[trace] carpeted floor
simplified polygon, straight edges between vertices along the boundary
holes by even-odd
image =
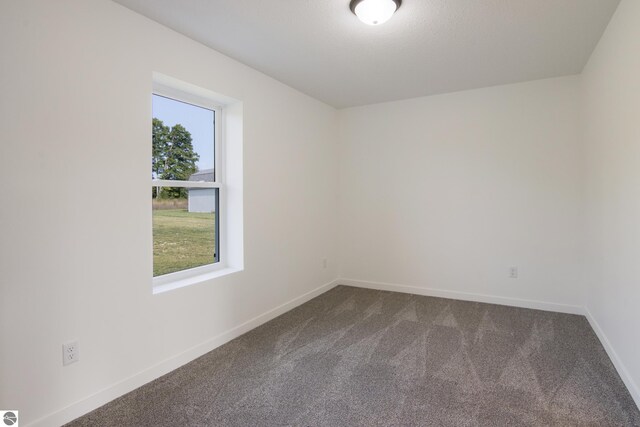
[[[75,426],[480,426],[640,426],[640,413],[585,317],[524,309],[340,286],[209,353],[69,424]]]

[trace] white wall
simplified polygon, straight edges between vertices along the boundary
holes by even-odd
[[[587,199],[588,205],[590,286],[587,307],[617,355],[621,367],[627,371],[623,377],[636,400],[640,404],[640,165],[640,2],[636,0],[623,0],[593,54],[583,73],[585,140],[587,144]]]
[[[367,282],[377,282],[481,295],[577,306],[583,306],[582,277],[582,175],[578,117],[578,77],[573,76],[455,93],[347,109],[339,112],[341,146],[340,156],[342,277]],[[519,267],[519,279],[507,278],[510,266]]]
[[[0,409],[18,409],[24,426],[152,367],[149,379],[159,372],[157,364],[191,349],[177,359],[185,361],[207,347],[214,337],[337,278],[334,231],[337,181],[336,110],[107,0],[2,1],[0,5],[1,96],[0,101],[0,177],[5,184],[0,205],[1,242],[0,355]],[[244,203],[245,271],[221,279],[157,295],[151,293],[150,127],[152,75],[155,71],[243,101],[244,123]],[[62,368],[61,344],[68,339],[79,339],[81,362]],[[47,420],[54,425],[108,396],[108,392]],[[135,384],[135,380],[115,388],[121,392]],[[329,268],[321,267],[326,256]]]

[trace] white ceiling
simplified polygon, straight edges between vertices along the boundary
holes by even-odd
[[[620,0],[404,0],[400,9],[387,23],[374,27],[363,24],[350,12],[348,0],[113,0],[123,5],[318,99],[339,108],[579,73],[583,68]]]

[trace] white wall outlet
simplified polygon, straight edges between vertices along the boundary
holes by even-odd
[[[518,278],[518,267],[510,267],[509,272],[509,277],[512,278]]]
[[[322,265],[324,270],[325,268],[326,270],[328,263],[328,262],[326,258],[323,258]]]
[[[77,341],[72,341],[63,344],[62,348],[63,352],[63,365],[65,366],[78,361],[79,359],[79,347]]]

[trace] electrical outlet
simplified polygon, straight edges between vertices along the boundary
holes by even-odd
[[[509,277],[512,278],[518,278],[518,268],[516,267],[510,267],[509,272]]]
[[[79,359],[79,347],[77,341],[68,342],[63,344],[62,348],[63,352],[63,365],[65,366],[78,361]]]

